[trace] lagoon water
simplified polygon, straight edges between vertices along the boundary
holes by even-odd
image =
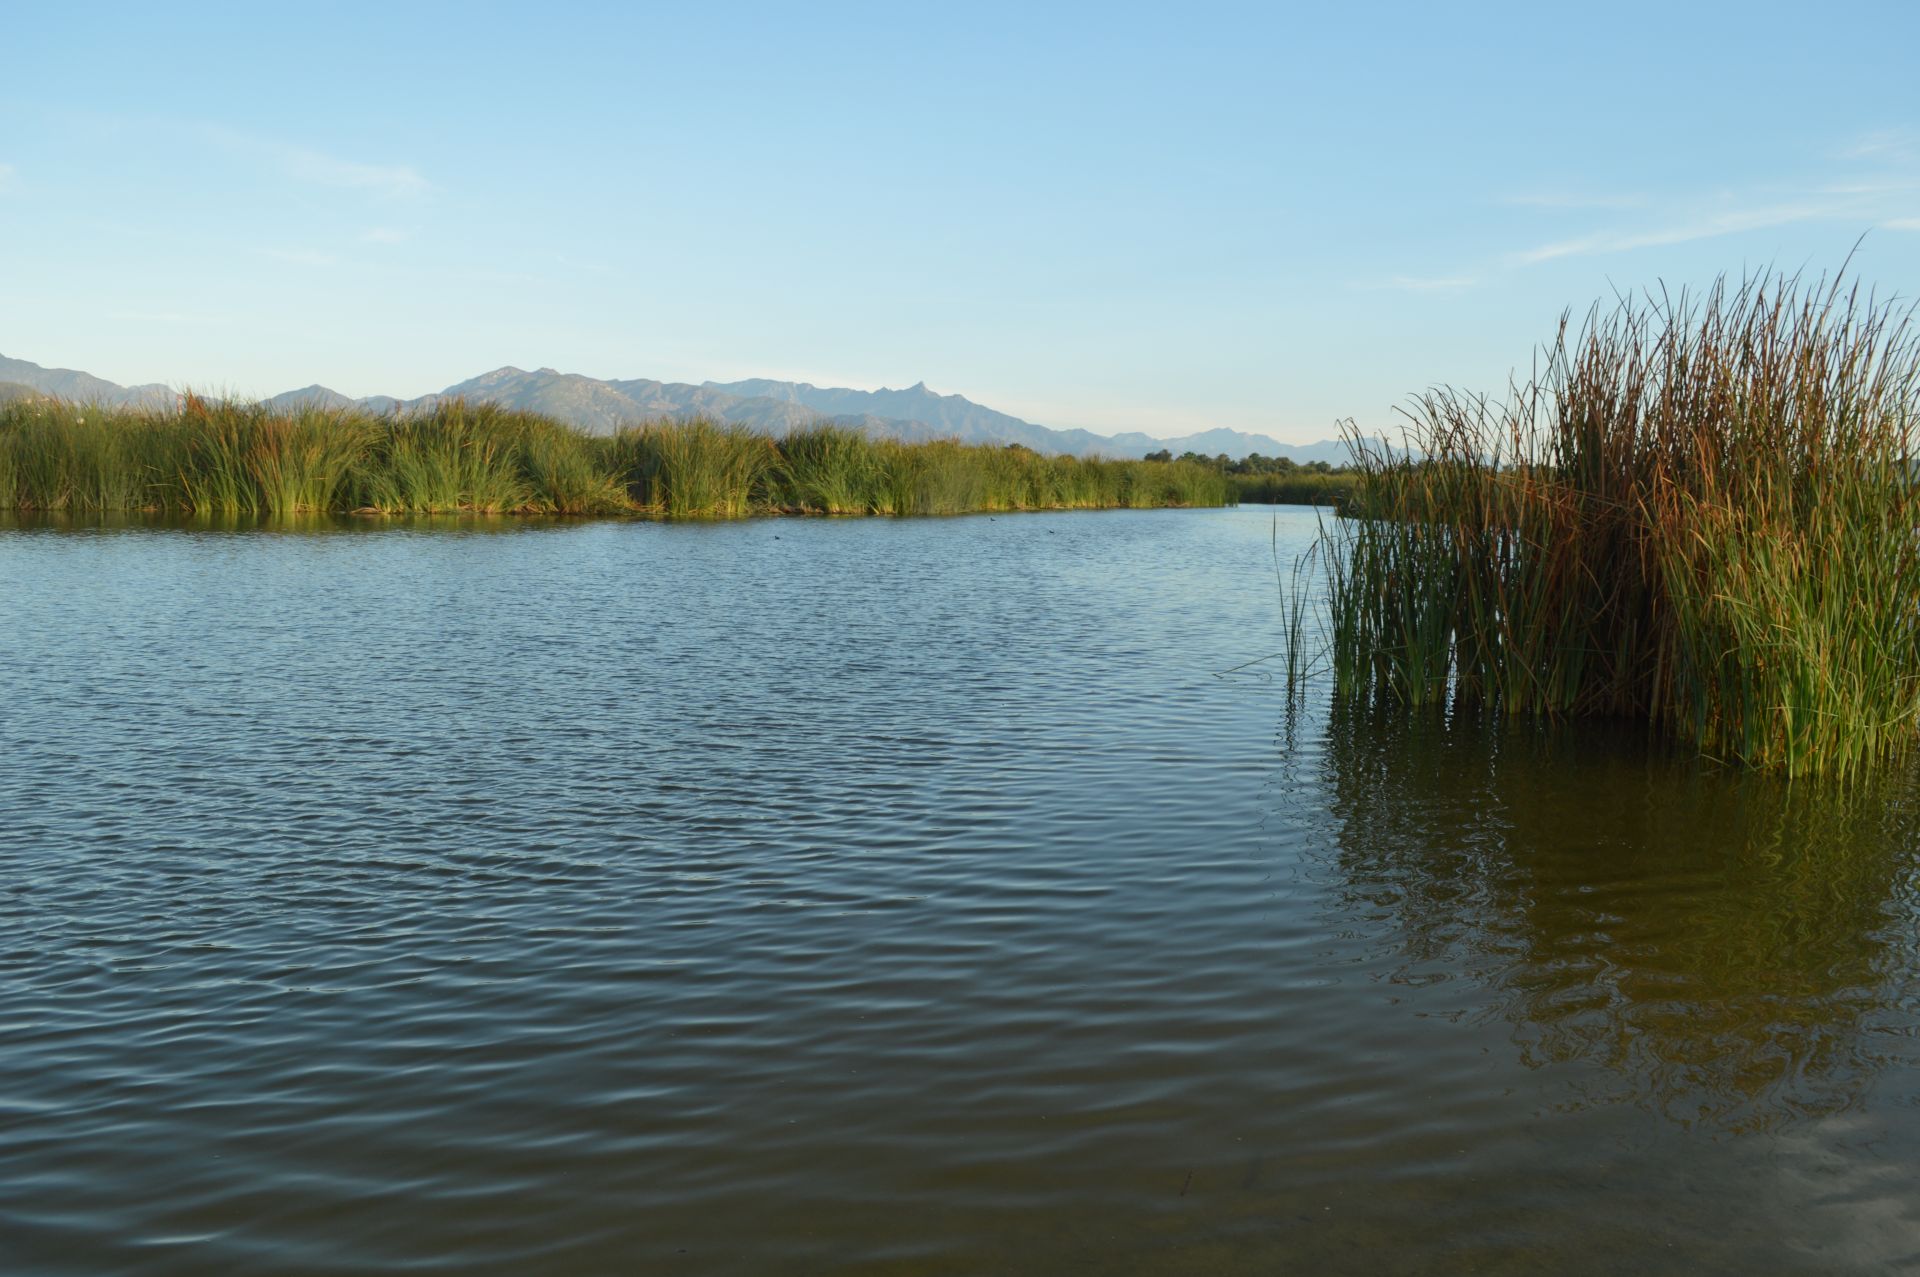
[[[1653,749],[1632,732],[1494,733],[1329,713],[1323,689],[1296,706],[1266,666],[1221,673],[1282,646],[1272,564],[1312,536],[1311,512],[1250,508],[955,519],[213,529],[5,524],[0,543],[0,1273],[1869,1273],[1920,1267],[1920,802],[1906,774],[1846,793],[1740,777]]]

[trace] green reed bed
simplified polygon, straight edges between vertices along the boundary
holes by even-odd
[[[740,428],[704,421],[655,423],[621,430],[611,441],[607,457],[609,471],[635,508],[674,518],[741,517],[763,508],[767,480],[779,455],[773,441]]]
[[[911,444],[870,438],[859,432],[832,425],[795,431],[779,442],[766,487],[768,504],[788,512],[843,514],[952,514],[981,511],[1223,505],[1231,503],[1231,489],[1209,468],[1192,464],[1156,465],[1140,462],[1045,456],[1020,447],[988,448],[943,441]]]
[[[81,512],[141,511],[277,516],[305,513],[507,513],[722,518],[774,513],[912,515],[1043,509],[1225,505],[1234,499],[1224,479],[1204,466],[1049,457],[1018,448],[875,440],[858,431],[827,425],[802,428],[778,439],[710,421],[668,421],[628,427],[610,436],[592,436],[546,417],[490,405],[454,401],[399,417],[314,408],[287,411],[187,395],[175,412],[106,408],[39,399],[0,404],[0,509]]]
[[[1351,503],[1360,483],[1360,473],[1350,470],[1338,470],[1323,472],[1302,469],[1284,473],[1254,473],[1230,475],[1239,503],[1299,504],[1345,508]]]
[[[1356,514],[1326,527],[1335,694],[1543,716],[1637,717],[1720,758],[1792,773],[1853,774],[1912,747],[1920,721],[1920,523],[1911,458],[1920,404],[1920,359],[1906,312],[1831,284],[1762,277],[1694,297],[1628,302],[1572,331],[1564,321],[1536,376],[1502,403],[1445,389],[1425,395],[1408,412],[1407,448],[1390,450],[1349,433],[1361,474]]]

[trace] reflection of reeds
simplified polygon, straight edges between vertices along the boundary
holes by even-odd
[[[1483,990],[1479,1003],[1507,1021],[1528,1065],[1565,1069],[1566,1087],[1584,1103],[1636,1102],[1686,1126],[1754,1130],[1849,1108],[1903,1053],[1879,1032],[1880,1016],[1899,1018],[1912,999],[1916,933],[1908,911],[1920,825],[1920,776],[1906,765],[1885,769],[1850,786],[1796,784],[1774,775],[1706,767],[1646,744],[1630,726],[1498,731],[1485,718],[1408,718],[1384,706],[1337,705],[1315,767],[1322,769],[1343,905],[1389,942],[1395,982],[1465,977]]]
[[[132,511],[283,516],[304,512],[601,514],[640,513],[671,517],[737,517],[755,513],[946,514],[1001,510],[1225,505],[1234,500],[1225,478],[1207,466],[1044,456],[1022,448],[875,440],[858,431],[828,425],[800,428],[780,440],[710,421],[664,421],[594,437],[546,417],[492,405],[449,401],[417,413],[385,417],[355,410],[277,409],[186,395],[177,411],[157,412],[29,399],[0,406],[0,509],[86,513]]]
[[[1714,755],[1789,772],[1850,775],[1911,745],[1920,708],[1920,545],[1910,446],[1920,401],[1920,355],[1904,315],[1838,287],[1761,277],[1737,286],[1595,314],[1577,335],[1564,322],[1540,372],[1505,405],[1446,389],[1427,394],[1410,409],[1409,451],[1388,451],[1351,438],[1362,476],[1355,514],[1330,533],[1332,652],[1339,695],[1386,693],[1409,704],[1485,705],[1519,714],[1628,716],[1656,723]]]

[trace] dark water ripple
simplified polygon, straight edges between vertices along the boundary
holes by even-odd
[[[1249,510],[925,521],[264,530],[0,529],[0,1273],[419,1272],[1881,1272],[1920,1265],[1916,805],[1906,776],[1844,795],[1732,777],[1664,756],[1630,734],[1524,735],[1294,711],[1263,670],[1215,675],[1278,646],[1268,512]],[[1282,542],[1300,545],[1313,523],[1283,513]]]

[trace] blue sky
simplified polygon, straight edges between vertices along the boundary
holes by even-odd
[[[1498,390],[1568,305],[1760,266],[1833,268],[1866,232],[1854,273],[1886,294],[1920,290],[1920,5],[1800,5],[1250,6],[428,5],[12,6],[0,93],[0,353],[112,377],[268,394],[317,380],[349,393],[419,394],[502,364],[674,381],[773,376],[864,387],[926,382],[1050,425],[1172,434],[1222,425],[1303,441],[1329,436],[1340,416],[1383,425],[1405,395],[1437,381]]]

